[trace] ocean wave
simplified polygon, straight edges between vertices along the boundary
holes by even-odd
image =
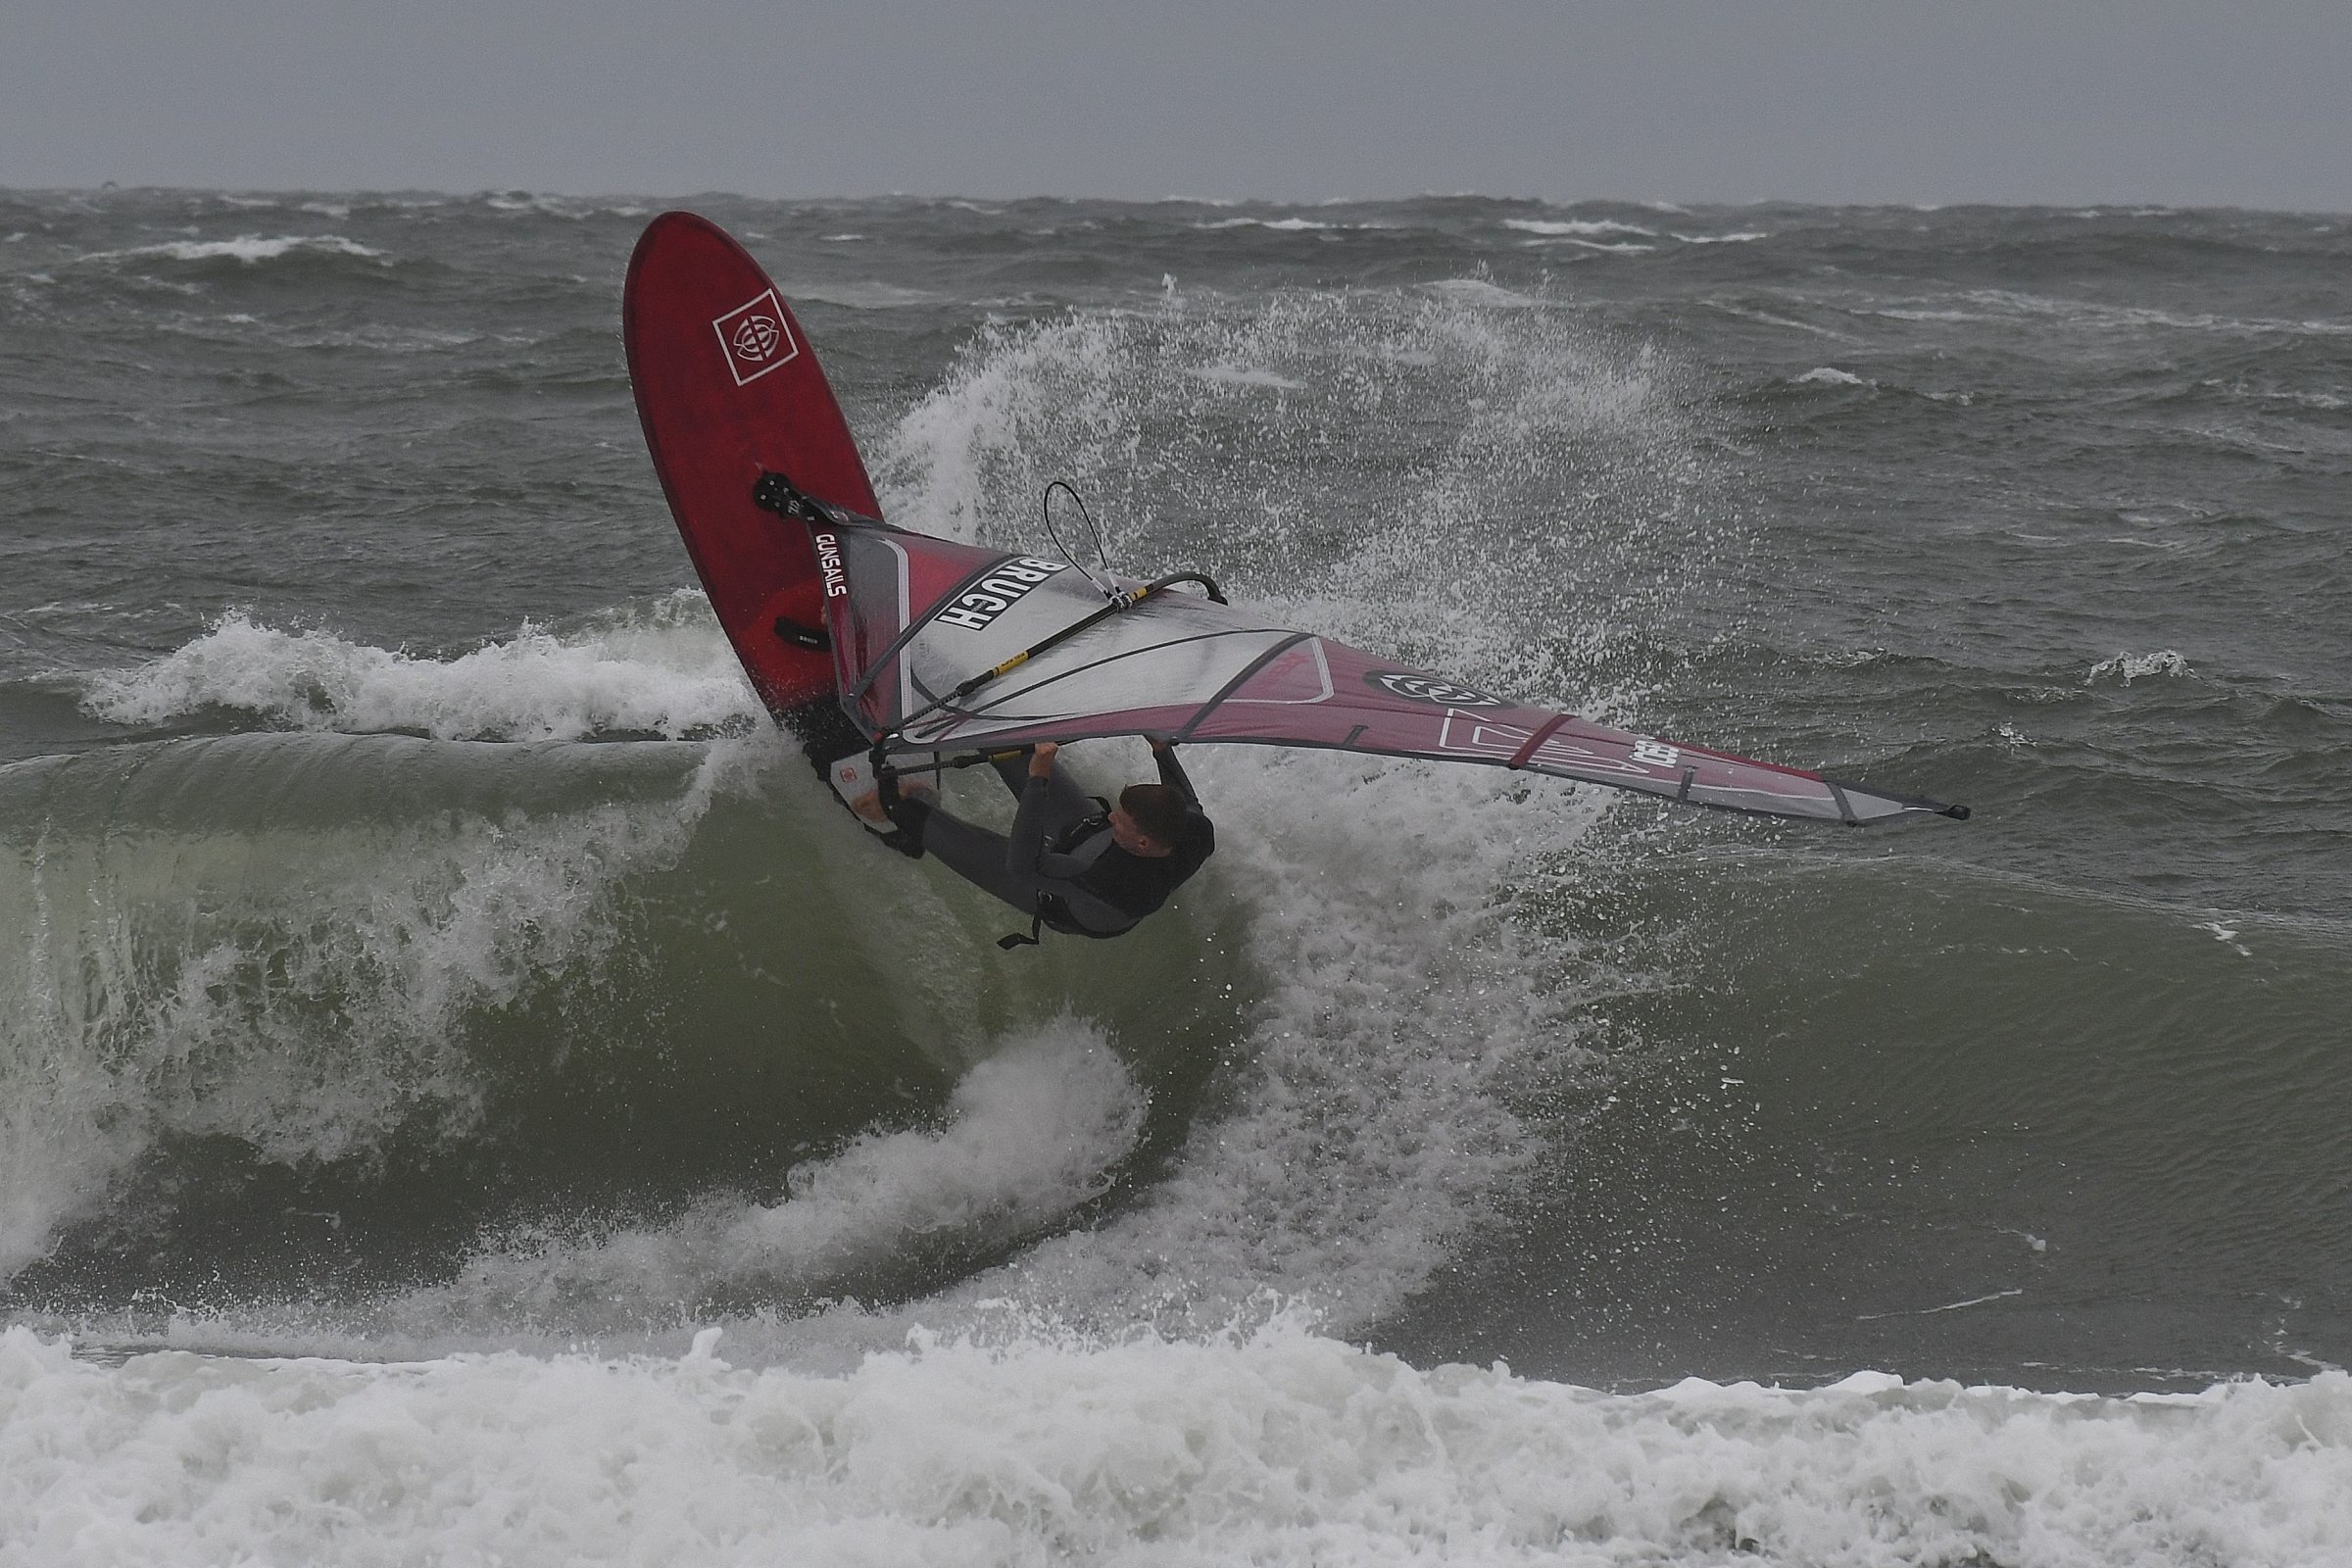
[[[156,245],[89,253],[78,259],[86,262],[156,257],[182,262],[198,262],[227,259],[251,265],[302,252],[383,260],[382,252],[338,235],[265,236],[246,235],[223,241],[175,241]]]
[[[2119,306],[2097,302],[2037,295],[2017,290],[1977,289],[1959,296],[1975,309],[1950,306],[1878,307],[1857,313],[1904,320],[1961,322],[2008,319],[2049,320],[2091,330],[2139,330],[2152,328],[2246,335],[2335,336],[2352,335],[2352,321],[2320,318],[2246,318],[2198,313],[2186,314],[2148,307]]]
[[[482,1063],[470,1054],[468,1027],[565,976],[599,970],[618,941],[609,895],[623,878],[675,860],[734,765],[726,748],[567,747],[568,760],[502,746],[458,755],[415,737],[241,735],[105,749],[0,768],[9,820],[36,838],[0,850],[0,930],[8,938],[0,984],[34,1003],[0,1016],[0,1282],[45,1252],[161,1140],[225,1139],[284,1166],[364,1156],[405,1126],[459,1138],[481,1102]]]
[[[1710,309],[1739,319],[1749,320],[1779,328],[1803,332],[1843,343],[1853,343],[1859,341],[1854,335],[1811,322],[1797,319],[1732,301],[1716,299],[1705,302]]]
[[[1353,225],[1298,218],[1272,220],[1250,217],[1238,217],[1224,220],[1199,221],[1192,225],[1195,229],[1219,230],[1254,227],[1283,232],[1301,232],[1334,230]]]
[[[1152,561],[1169,548],[1158,521],[1170,514],[1248,518],[1219,532],[1207,565],[1274,615],[1374,648],[1417,651],[1496,689],[1545,692],[1572,656],[1529,627],[1613,624],[1624,595],[1670,597],[1708,519],[1676,512],[1673,494],[1699,482],[1680,406],[1660,392],[1673,368],[1649,352],[1621,352],[1578,317],[1477,277],[1415,288],[1285,294],[1244,310],[1086,315],[992,329],[893,434],[876,468],[890,515],[932,532],[1001,542],[1049,475],[1085,489],[1115,560]],[[925,1304],[958,1316],[1004,1298],[1074,1322],[1217,1322],[1260,1292],[1310,1301],[1347,1324],[1374,1321],[1408,1298],[1508,1198],[1543,1146],[1512,1088],[1534,1073],[1556,1085],[1592,1070],[1572,1016],[1577,986],[1535,954],[1513,911],[1532,865],[1569,855],[1608,805],[1545,789],[1526,806],[1508,778],[1321,753],[1202,747],[1188,765],[1218,812],[1224,855],[1252,873],[1223,891],[1242,913],[1232,939],[1270,987],[1230,1046],[1237,1079],[1228,1106],[1191,1127],[1166,1172],[1104,1224],[1055,1236]],[[1445,408],[1401,472],[1376,410]],[[1376,466],[1394,502],[1391,527],[1327,511]],[[1622,481],[1661,508],[1642,529],[1564,498],[1612,491]],[[1283,398],[1237,398],[1202,373],[1238,365],[1300,383]],[[1626,560],[1651,543],[1668,547],[1655,565]],[[1432,572],[1431,537],[1446,540],[1445,570]]]
[[[1548,236],[1530,239],[1524,243],[1530,246],[1544,246],[1548,247],[1569,246],[1597,253],[1623,255],[1651,254],[1657,251],[1658,246],[1635,242],[1609,242],[1567,236]]]
[[[660,1317],[717,1292],[794,1298],[840,1290],[859,1273],[898,1264],[910,1251],[947,1249],[973,1254],[1003,1248],[1102,1195],[1141,1133],[1147,1098],[1101,1029],[1065,1015],[994,1044],[956,1086],[940,1125],[863,1133],[839,1151],[793,1167],[788,1197],[772,1205],[712,1194],[662,1226],[585,1237],[505,1236],[478,1250],[452,1284],[404,1298],[397,1311],[405,1319],[572,1323],[613,1312],[626,1322]]]
[[[445,739],[571,740],[601,733],[655,734],[672,738],[711,734],[756,720],[762,711],[700,593],[683,593],[644,611],[560,634],[527,626],[512,638],[443,660],[354,642],[320,630],[283,631],[231,612],[191,643],[142,666],[87,676],[83,706],[92,716],[132,726],[166,726],[217,710],[248,713],[273,725],[348,733],[406,732]]]
[[[648,216],[651,209],[635,204],[620,204],[558,195],[521,192],[490,193],[480,198],[482,205],[495,212],[556,217],[575,220],[604,217],[633,219]]]
[[[1655,230],[1638,225],[1605,220],[1559,220],[1504,219],[1503,227],[1544,236],[1596,238],[1611,235],[1631,235],[1648,238],[1657,235]]]
[[[1861,1375],[1812,1391],[1691,1382],[1623,1396],[1464,1365],[1426,1370],[1281,1323],[1201,1343],[1072,1344],[1048,1332],[992,1348],[922,1332],[835,1375],[730,1365],[730,1340],[708,1328],[674,1360],[494,1354],[390,1365],[154,1353],[103,1365],[19,1326],[0,1335],[0,1542],[52,1568],[138,1561],[329,1560],[347,1556],[358,1530],[380,1555],[406,1561],[1005,1564],[1331,1563],[1480,1564],[2053,1562],[2091,1568],[2320,1564],[2352,1551],[2352,1378],[2225,1385],[2191,1397],[2090,1398]]]

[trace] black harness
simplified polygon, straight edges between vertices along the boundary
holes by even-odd
[[[1008,951],[1023,945],[1038,945],[1042,928],[1101,941],[1123,935],[1148,915],[1156,911],[1179,885],[1189,878],[1205,857],[1180,849],[1169,857],[1143,858],[1130,855],[1114,843],[1105,847],[1077,879],[1079,885],[1129,917],[1128,923],[1113,930],[1097,930],[1079,923],[1063,899],[1050,892],[1039,892],[1029,933],[1013,933],[998,940],[1000,947]],[[1068,855],[1110,829],[1108,801],[1091,796],[1103,809],[1067,826],[1051,844],[1053,853]]]

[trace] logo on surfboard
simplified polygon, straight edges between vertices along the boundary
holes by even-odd
[[[799,357],[800,351],[775,291],[771,288],[742,306],[711,320],[736,385],[743,385]]]

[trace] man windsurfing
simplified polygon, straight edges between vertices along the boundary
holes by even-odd
[[[1086,795],[1056,767],[1057,745],[1048,742],[991,760],[1017,804],[1010,834],[1000,834],[956,817],[939,806],[929,789],[908,778],[886,778],[882,790],[854,807],[862,817],[885,816],[896,828],[893,845],[915,858],[930,854],[959,875],[1032,918],[1030,932],[1002,938],[1001,947],[1035,944],[1040,927],[1094,939],[1122,935],[1158,908],[1214,853],[1214,830],[1170,744],[1157,738],[1150,741],[1160,781],[1128,785],[1114,805]]]

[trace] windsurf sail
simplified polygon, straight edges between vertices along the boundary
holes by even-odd
[[[1122,735],[1163,736],[1180,743],[1260,744],[1482,763],[1621,788],[1727,810],[1859,825],[1923,813],[1966,817],[1967,808],[1603,725],[1516,701],[1223,604],[1208,579],[1190,573],[1153,582],[1093,574],[1069,563],[941,540],[809,500],[774,474],[762,483],[763,505],[809,521],[842,706],[885,757],[909,758]]]

